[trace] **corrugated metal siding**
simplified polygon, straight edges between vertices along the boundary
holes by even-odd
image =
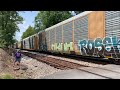
[[[42,33],[39,33],[39,49],[41,52],[41,48],[42,38]]]
[[[30,49],[29,44],[29,38],[25,40],[25,49]]]
[[[30,49],[33,49],[33,46],[32,37],[30,37],[30,47],[31,45]]]
[[[23,49],[23,46],[22,41],[20,41],[21,45],[21,49]]]
[[[46,39],[46,33],[44,31],[38,34],[39,36],[39,50],[42,51],[46,51],[47,46],[46,42],[47,44]],[[49,39],[49,38],[48,37],[48,39]],[[49,45],[49,42],[48,43]]]
[[[42,33],[42,42],[45,46],[46,42],[46,39],[45,34],[47,33],[43,32]]]
[[[22,43],[23,45],[23,49],[25,49],[25,41],[24,39]]]
[[[64,43],[68,43],[74,41],[72,39],[73,27],[72,21],[64,25],[63,26],[63,33]]]
[[[46,38],[47,50],[49,50],[49,31],[46,31]]]
[[[55,43],[55,29],[51,29],[50,32],[50,48],[51,46],[51,45]]]
[[[34,49],[34,43],[33,39],[34,39],[32,35],[32,49]]]
[[[44,32],[46,31],[42,32],[42,41],[44,45],[43,49],[44,47],[44,49],[42,50],[47,51],[47,47],[46,38],[46,32]]]
[[[33,49],[35,49],[35,37],[33,35]]]
[[[56,27],[56,43],[62,43],[62,26],[58,26],[60,27]]]
[[[31,50],[31,41],[29,36],[29,46]]]
[[[78,42],[78,40],[88,39],[88,17],[86,16],[84,17],[83,17],[79,19],[75,20],[74,25],[75,23],[74,28],[74,29],[75,33],[74,31],[75,42]]]
[[[39,45],[38,40],[39,40],[38,37],[39,39],[38,34],[36,34],[36,50],[40,49],[39,48]]]
[[[120,11],[106,11],[105,14],[106,23],[105,21],[106,25],[105,24],[106,28],[105,26],[106,31],[106,36],[118,36],[116,37],[120,38]]]
[[[84,17],[77,19],[74,21],[74,42],[77,47],[77,49],[79,49],[78,45],[78,41],[81,40],[86,39],[87,41],[88,37],[88,16],[84,16]]]
[[[115,36],[116,36],[119,41],[120,39],[120,11],[107,11],[106,10],[105,15],[106,23],[105,21],[106,25],[105,29],[106,31],[106,37]],[[117,46],[113,48],[115,49],[111,50],[114,51],[112,53],[112,57],[115,58],[120,58],[120,53],[118,51]]]

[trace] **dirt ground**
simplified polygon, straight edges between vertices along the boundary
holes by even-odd
[[[21,69],[19,70],[14,70],[13,63],[14,57],[11,56],[12,50],[4,49],[4,50],[0,48],[0,78],[4,76],[4,79],[8,79],[6,78],[11,79],[40,79],[40,77],[41,77],[52,74],[56,72],[60,71],[62,70],[57,69],[46,64],[41,62],[39,62],[36,60],[26,56],[22,55],[21,66],[20,65]]]
[[[16,79],[19,78],[17,73],[19,72],[15,71],[14,72],[13,63],[14,58],[8,54],[9,52],[9,50],[6,50],[6,51],[0,48],[0,77],[2,77],[6,75],[8,76],[8,75],[12,78]],[[7,52],[8,52],[8,53],[7,54]],[[7,77],[6,76],[6,78],[7,78]]]

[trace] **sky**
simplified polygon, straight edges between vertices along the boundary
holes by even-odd
[[[20,16],[22,16],[24,20],[23,23],[24,24],[18,24],[19,29],[20,27],[20,32],[16,32],[16,36],[15,36],[18,41],[20,41],[21,37],[23,33],[24,32],[25,32],[27,28],[31,25],[33,28],[34,24],[34,19],[36,15],[37,17],[38,11],[25,11],[23,12],[19,12]]]

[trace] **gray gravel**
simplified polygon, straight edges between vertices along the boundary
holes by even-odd
[[[31,57],[23,56],[22,61],[21,59],[21,64],[25,66],[27,66],[28,69],[25,71],[27,72],[25,72],[28,78],[37,79],[45,76],[48,75],[61,71],[62,70],[57,69],[46,64],[38,61],[35,59],[29,58]]]

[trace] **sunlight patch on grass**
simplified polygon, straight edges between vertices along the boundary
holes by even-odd
[[[9,74],[4,74],[6,75],[2,75],[1,74],[0,79],[15,79]]]

